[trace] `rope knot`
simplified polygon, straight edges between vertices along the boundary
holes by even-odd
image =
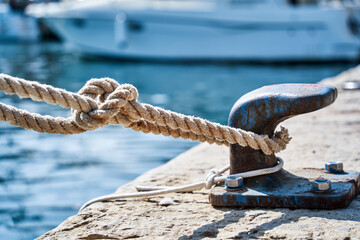
[[[125,107],[125,105],[132,101],[136,101],[138,97],[138,90],[131,84],[120,84],[114,80],[109,78],[103,78],[101,79],[92,79],[88,81],[82,89],[80,89],[79,94],[90,98],[96,102],[96,106],[89,111],[79,111],[73,109],[74,121],[80,127],[85,130],[93,130],[111,123],[122,124],[126,126],[131,124],[131,122],[126,115],[123,114],[124,110],[121,109]]]
[[[223,174],[220,171],[214,168],[215,169],[211,169],[207,175],[205,179],[205,187],[206,189],[210,189],[215,183],[216,185],[215,178],[215,177],[219,177]]]

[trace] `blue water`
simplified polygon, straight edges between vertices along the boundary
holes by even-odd
[[[6,123],[0,123],[0,239],[33,239],[55,227],[71,215],[75,214],[83,203],[94,197],[114,192],[116,188],[130,181],[144,172],[162,164],[198,143],[148,134],[138,133],[120,126],[112,126],[78,135],[67,136],[43,134],[14,127]],[[65,52],[59,43],[25,45],[7,44],[0,45],[0,72],[52,85],[72,91],[77,91],[88,79],[107,76],[115,79],[122,83],[131,83],[138,88],[140,95],[139,101],[145,102],[186,114],[198,116],[225,124],[232,105],[242,94],[264,85],[280,83],[313,83],[341,72],[355,64],[290,65],[198,64],[132,63],[113,61],[106,61],[102,59],[87,61]],[[33,112],[55,116],[70,116],[69,111],[53,106],[0,93],[0,101]]]

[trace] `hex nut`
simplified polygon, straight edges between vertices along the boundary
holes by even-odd
[[[351,81],[346,81],[342,84],[342,88],[345,90],[359,90],[360,88],[360,81],[356,80],[349,80]]]
[[[312,182],[312,190],[317,192],[321,192],[326,191],[331,189],[331,181],[327,179],[317,179],[313,181]]]
[[[337,174],[345,172],[343,170],[343,163],[341,162],[329,162],[325,164],[325,171],[331,173]]]
[[[226,190],[237,189],[241,188],[243,185],[243,178],[239,176],[235,176],[231,175],[229,177],[228,175],[225,181],[225,188]]]

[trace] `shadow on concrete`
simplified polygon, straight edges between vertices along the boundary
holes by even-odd
[[[235,223],[239,222],[240,218],[244,217],[245,211],[239,210],[233,210],[229,212],[228,211],[230,210],[225,208],[224,209],[220,208],[219,210],[228,212],[228,213],[225,214],[223,219],[218,221],[215,221],[211,223],[204,225],[197,229],[193,231],[193,234],[189,236],[183,236],[179,238],[179,240],[192,239],[202,239],[206,237],[211,238],[217,238],[219,231],[219,229],[221,229],[227,226],[228,224]]]
[[[234,229],[229,229],[228,234],[223,238],[230,239],[251,239],[264,238],[267,231],[274,229],[284,224],[294,223],[299,221],[301,217],[312,218],[316,218],[334,220],[355,221],[360,223],[360,196],[359,196],[353,200],[353,201],[348,208],[333,210],[316,210],[298,209],[294,210],[288,209],[242,209],[216,208],[216,209],[224,212],[224,218],[218,221],[214,221],[208,224],[202,226],[193,231],[192,235],[182,236],[177,240],[197,239],[210,238],[218,239],[220,230],[231,224],[238,223],[238,225],[234,225]],[[261,224],[257,224],[257,220],[263,222],[264,215],[271,219],[271,220]],[[239,220],[242,218],[246,218],[246,226]],[[271,216],[268,215],[268,211],[271,211]],[[286,238],[286,236],[278,236],[279,238],[283,237]],[[236,230],[242,228],[245,230]],[[297,236],[300,238],[303,236]],[[279,215],[276,217],[272,216]]]

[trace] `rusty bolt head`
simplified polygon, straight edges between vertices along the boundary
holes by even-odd
[[[312,190],[317,192],[321,192],[326,191],[331,189],[331,181],[327,179],[317,179],[313,181],[312,182]]]
[[[228,175],[225,181],[225,189],[228,190],[235,190],[240,189],[243,185],[243,178],[239,176],[235,176],[231,175],[229,177]]]
[[[343,173],[344,172],[343,169],[343,163],[341,162],[329,162],[325,164],[325,168],[326,172],[332,173],[335,174]]]

